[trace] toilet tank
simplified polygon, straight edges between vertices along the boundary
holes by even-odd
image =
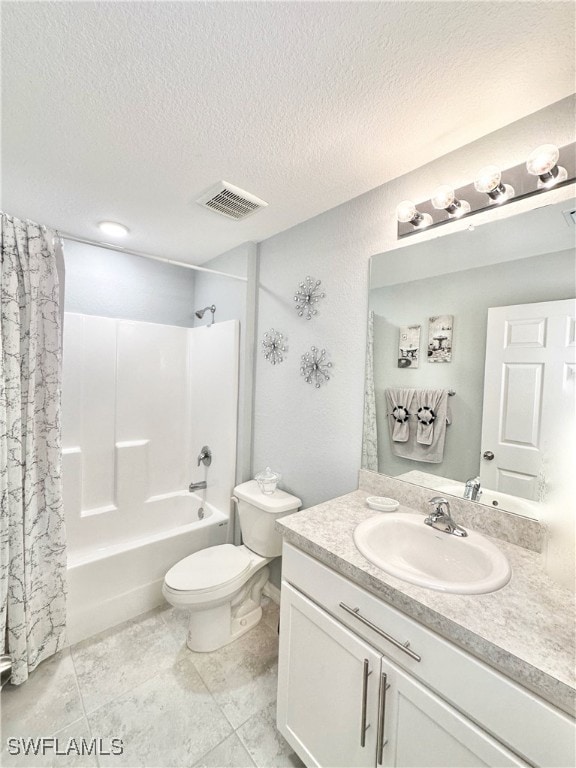
[[[243,542],[252,551],[264,557],[273,557],[280,556],[282,551],[282,537],[274,528],[275,520],[298,510],[301,505],[301,500],[293,495],[278,489],[271,495],[263,495],[255,479],[236,486],[234,494],[238,501],[238,511]]]

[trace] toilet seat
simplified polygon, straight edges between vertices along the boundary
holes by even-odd
[[[165,578],[166,584],[172,589],[180,591],[202,591],[224,586],[246,573],[250,567],[251,559],[244,548],[236,547],[231,544],[223,544],[201,550],[181,560],[168,571]]]
[[[163,588],[170,602],[189,605],[208,602],[221,599],[231,595],[245,583],[253,572],[268,562],[270,558],[264,558],[250,551],[244,546],[235,546],[231,544],[222,544],[198,551],[175,564],[166,574]]]

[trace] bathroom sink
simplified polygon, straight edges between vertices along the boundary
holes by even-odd
[[[443,592],[462,594],[481,594],[495,591],[509,582],[511,571],[507,558],[498,548],[480,534],[470,531],[465,538],[439,531],[424,523],[424,516],[407,513],[389,513],[371,517],[359,524],[354,531],[354,542],[365,558],[389,574],[414,584]]]

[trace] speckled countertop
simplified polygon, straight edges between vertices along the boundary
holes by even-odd
[[[499,539],[491,539],[507,556],[512,568],[512,578],[506,586],[495,592],[482,595],[447,594],[413,585],[389,575],[365,559],[353,543],[353,530],[362,520],[378,514],[364,503],[370,492],[360,490],[279,519],[276,524],[286,540],[403,612],[568,713],[574,715],[576,694],[574,595],[551,580],[543,570],[541,555]],[[399,512],[418,512],[412,508],[400,506]]]

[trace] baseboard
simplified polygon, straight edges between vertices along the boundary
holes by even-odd
[[[279,589],[269,581],[268,581],[263,589],[263,594],[270,598],[274,602],[279,605],[280,603],[280,597],[281,593]]]

